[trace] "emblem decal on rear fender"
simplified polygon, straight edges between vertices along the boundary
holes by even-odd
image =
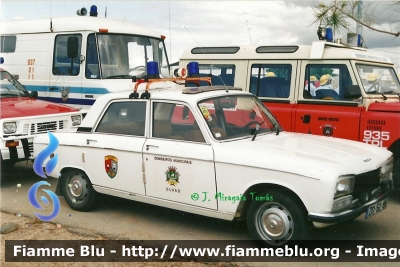
[[[107,174],[110,178],[114,178],[117,174],[118,168],[118,161],[117,157],[110,155],[106,156],[105,157],[105,170]]]

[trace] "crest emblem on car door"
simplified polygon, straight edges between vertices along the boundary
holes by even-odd
[[[114,178],[117,174],[118,168],[118,161],[117,157],[110,155],[106,156],[105,157],[105,170],[107,174],[110,178]]]

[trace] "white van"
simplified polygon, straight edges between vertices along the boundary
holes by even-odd
[[[165,37],[143,27],[123,21],[119,21],[106,18],[77,16],[75,17],[12,21],[1,21],[1,57],[4,62],[3,66],[11,73],[18,76],[20,81],[28,91],[38,91],[40,99],[66,104],[81,109],[87,109],[94,103],[98,96],[110,92],[133,89],[132,76],[143,77],[146,73],[147,62],[152,61],[158,62],[159,70],[164,77],[169,77],[169,64],[164,41]]]

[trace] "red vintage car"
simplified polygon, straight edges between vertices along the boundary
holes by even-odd
[[[82,111],[68,106],[40,100],[37,99],[37,92],[33,91],[30,94],[18,80],[5,70],[0,68],[1,75],[0,80],[1,120],[1,166],[2,170],[12,167],[16,162],[29,159],[33,159],[33,136],[39,133],[43,133],[48,131],[65,130],[77,127],[82,122]]]

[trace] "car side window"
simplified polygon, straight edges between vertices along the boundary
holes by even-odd
[[[190,109],[185,105],[173,103],[153,102],[153,116],[152,137],[169,139],[204,143],[205,141],[204,137]]]
[[[145,101],[131,101],[127,102],[117,102],[113,103],[108,107],[96,129],[95,132],[118,134],[125,135],[144,136],[145,132],[146,103]]]
[[[306,74],[303,93],[303,98],[308,99],[346,101],[352,101],[352,99],[346,99],[346,91],[348,86],[352,85],[352,80],[349,73],[348,68],[345,64],[309,64],[306,68]]]
[[[253,64],[251,70],[250,87],[249,91],[255,95],[260,97],[283,98],[288,98],[290,94],[290,87],[292,68],[291,64]]]

